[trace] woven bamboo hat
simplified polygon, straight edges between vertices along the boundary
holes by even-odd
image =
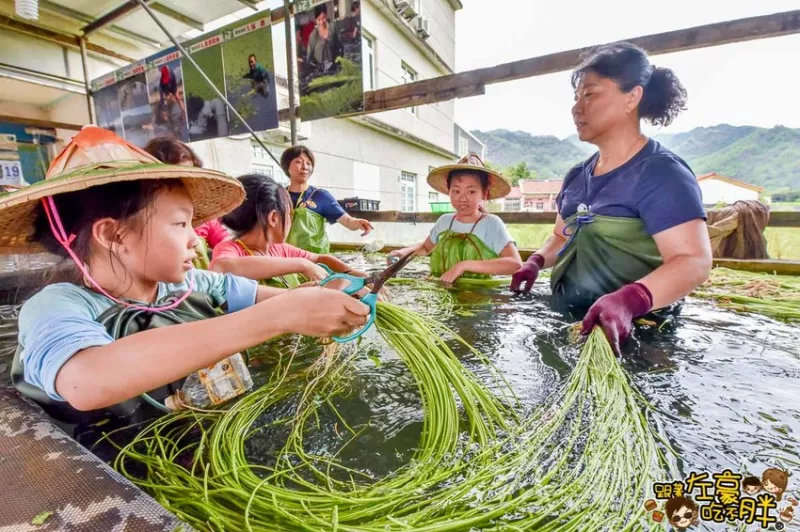
[[[70,142],[52,162],[44,180],[19,190],[0,195],[0,253],[41,251],[41,246],[27,240],[32,231],[35,207],[42,198],[116,182],[155,179],[177,178],[182,181],[192,199],[194,207],[193,225],[197,225],[216,218],[234,209],[244,200],[245,192],[239,181],[217,171],[199,168],[163,164],[143,150],[130,144],[110,131],[94,126],[85,126]]]
[[[489,184],[488,199],[494,199],[507,196],[511,190],[511,185],[509,181],[499,173],[485,166],[481,158],[476,153],[470,153],[461,159],[455,164],[442,166],[434,169],[429,173],[427,180],[428,184],[435,190],[444,194],[448,194],[447,179],[450,173],[455,170],[474,170],[484,172],[489,176]]]

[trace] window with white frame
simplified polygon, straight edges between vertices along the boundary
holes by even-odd
[[[272,178],[274,177],[274,171],[272,166],[259,164],[252,164],[252,173]]]
[[[469,154],[469,139],[463,135],[459,135],[459,156],[463,157]]]
[[[418,77],[417,73],[410,67],[406,63],[402,62],[401,65],[402,74],[401,75],[401,79],[403,84],[413,83],[413,82],[417,81]],[[417,114],[417,107],[407,107],[406,110],[415,115]]]
[[[439,196],[438,192],[429,192],[428,195],[428,199],[430,203],[435,203],[439,201]]]
[[[364,91],[377,90],[376,75],[376,67],[375,54],[376,42],[375,38],[363,32],[363,48],[362,52],[363,56],[362,61]]]
[[[404,212],[416,212],[416,193],[417,175],[409,172],[402,172],[400,178],[401,210]]]

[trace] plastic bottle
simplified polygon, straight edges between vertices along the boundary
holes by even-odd
[[[180,410],[186,407],[203,408],[224,403],[243,394],[252,388],[253,382],[248,369],[241,354],[237,353],[229,357],[189,375],[186,379],[180,391],[174,395],[167,398],[164,404],[171,410]]]
[[[380,240],[375,240],[363,246],[363,251],[367,253],[374,253],[380,251],[384,247],[384,243]]]

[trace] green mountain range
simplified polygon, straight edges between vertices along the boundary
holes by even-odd
[[[751,126],[734,126],[723,124],[718,126],[697,128],[683,133],[657,135],[653,137],[687,161],[696,174],[714,172],[763,187],[769,192],[791,189],[800,189],[800,130],[779,126],[768,129]],[[560,179],[574,165],[583,160],[595,151],[595,147],[579,141],[575,135],[562,139],[552,136],[534,136],[526,132],[499,129],[490,131],[473,131],[474,135],[486,144],[486,156],[489,162],[498,167],[507,168],[525,162],[534,175],[540,178]]]

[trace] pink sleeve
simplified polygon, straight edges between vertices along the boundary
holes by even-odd
[[[234,241],[227,240],[214,247],[212,254],[212,259],[209,267],[213,267],[216,261],[222,258],[236,258],[246,256],[246,254],[239,244]]]
[[[307,251],[286,243],[280,244],[270,244],[270,255],[277,257],[288,258],[297,258],[310,259],[311,254]]]

